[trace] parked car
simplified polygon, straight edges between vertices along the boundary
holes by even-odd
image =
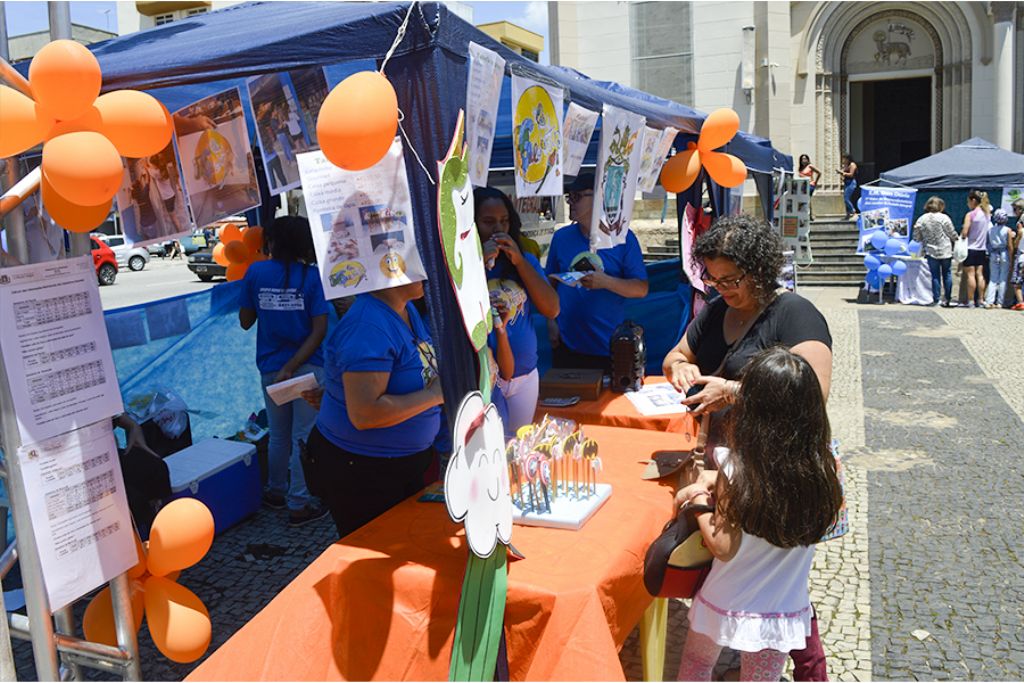
[[[165,257],[169,252],[167,247],[169,243],[151,243],[146,247],[148,254],[152,257]]]
[[[127,243],[123,235],[102,235],[98,234],[94,236],[106,243],[106,245],[112,249],[116,257],[119,268],[127,266],[131,271],[141,271],[150,260],[150,253],[146,248],[133,246]]]
[[[118,270],[118,266],[117,259],[112,249],[103,242],[94,237],[90,237],[92,248],[91,252],[99,284],[104,286],[114,284]]]
[[[198,279],[204,282],[209,282],[215,277],[225,277],[227,268],[213,261],[212,252],[218,241],[215,239],[210,241],[208,247],[200,250],[188,256],[188,268],[197,275]]]

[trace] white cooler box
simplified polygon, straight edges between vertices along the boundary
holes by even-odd
[[[254,444],[213,438],[208,438],[164,459],[169,469],[172,494],[165,502],[186,497],[193,497],[204,503],[212,512],[215,522],[215,533],[219,534],[259,510],[262,490],[259,465]]]

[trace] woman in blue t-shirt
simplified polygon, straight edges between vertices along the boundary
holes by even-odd
[[[559,310],[559,296],[548,281],[538,260],[521,249],[521,220],[508,196],[496,188],[487,187],[474,190],[475,221],[490,264],[487,273],[492,305],[506,322],[503,330],[495,329],[488,341],[502,370],[498,379],[498,386],[507,403],[509,417],[505,433],[512,434],[520,427],[533,421],[539,390],[537,339],[532,320],[533,309],[550,320],[558,316]],[[503,348],[506,337],[514,359],[513,369],[508,373],[508,364],[503,362]]]
[[[315,259],[309,224],[305,217],[285,216],[275,219],[263,234],[271,259],[250,264],[242,282],[239,315],[241,327],[247,330],[257,323],[257,365],[261,375],[269,429],[268,462],[268,485],[263,497],[264,504],[275,509],[289,508],[289,525],[300,526],[324,517],[328,513],[310,495],[304,478],[299,455],[299,441],[306,439],[316,418],[316,411],[301,399],[278,406],[266,392],[266,386],[311,373],[320,381],[323,374],[323,357],[320,347],[326,333],[328,308],[317,268],[311,264]]]
[[[423,297],[422,281],[357,296],[354,303],[327,340],[324,390],[320,398],[320,413],[308,443],[308,479],[329,509],[342,538],[424,487],[424,475],[433,460],[432,446],[440,428],[442,395],[434,350],[428,329],[412,302]]]

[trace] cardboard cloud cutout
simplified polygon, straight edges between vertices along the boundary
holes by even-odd
[[[465,397],[459,408],[454,425],[454,449],[445,474],[445,495],[448,512],[455,522],[464,522],[468,544],[475,555],[485,559],[494,552],[499,540],[506,544],[510,543],[512,528],[512,506],[505,451],[503,423],[494,405],[484,403],[481,392],[472,392]]]

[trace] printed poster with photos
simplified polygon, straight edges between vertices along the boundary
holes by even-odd
[[[411,201],[401,140],[396,137],[389,151],[382,160],[372,167],[362,171],[346,171],[331,164],[319,150],[298,154],[298,166],[323,288],[327,300],[389,288],[427,279],[416,245]]]
[[[810,240],[810,182],[808,178],[795,175],[791,173],[775,171],[776,198],[773,225],[782,238],[785,250],[792,253],[792,261],[798,265],[808,265],[813,262]]]
[[[516,196],[560,196],[563,192],[561,119],[563,107],[563,95],[561,89],[518,76],[512,75],[513,140],[515,165]]]
[[[126,159],[122,185],[115,197],[126,242],[140,246],[186,236],[192,231],[193,226],[172,137],[171,142],[162,150],[153,156],[136,159]]]
[[[564,142],[563,155],[563,171],[566,176],[575,177],[579,172],[599,117],[599,113],[584,108],[571,101],[566,112],[563,127],[563,138]]]
[[[642,149],[638,186],[642,192],[653,192],[668,154],[678,133],[677,129],[670,127],[660,131],[649,127],[645,127]]]
[[[495,52],[473,42],[469,42],[469,73],[467,85],[467,102],[468,116],[466,124],[466,139],[469,146],[469,174],[472,185],[478,187],[487,186],[490,163],[498,115],[498,108],[506,61]]]
[[[224,217],[240,214],[259,205],[260,199],[254,163],[243,111],[240,89],[236,87],[203,99],[176,112],[174,118],[185,186],[197,227],[204,227]]]
[[[896,238],[903,242],[905,246],[909,245],[917,189],[908,188],[883,187],[869,185],[860,187],[861,195],[858,203],[860,212],[859,221],[860,234],[857,253],[862,254],[880,251],[871,244],[871,235],[878,230],[886,232],[889,238]]]
[[[315,149],[315,117],[328,91],[326,78],[321,67],[288,72],[265,74],[247,79],[246,83],[251,106],[254,114],[268,186],[273,195],[295,188],[300,184],[296,155]],[[306,115],[304,107],[312,107],[312,117]]]
[[[40,263],[53,261],[64,257],[64,230],[53,221],[46,213],[41,204],[41,197],[37,194],[30,194],[19,207],[23,214],[25,235],[28,251],[29,263]]]
[[[1002,195],[1000,207],[1004,210],[1011,219],[1010,225],[1011,229],[1015,227],[1016,223],[1013,219],[1015,215],[1013,207],[1013,202],[1020,200],[1024,200],[1024,187],[1004,187],[1002,190]]]
[[[639,173],[643,131],[646,121],[644,116],[608,104],[604,105],[599,159],[597,168],[591,236],[591,247],[593,251],[609,248],[625,242],[632,214]]]

